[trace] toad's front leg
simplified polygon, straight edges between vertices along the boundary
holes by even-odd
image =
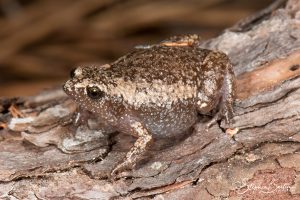
[[[146,151],[146,149],[148,145],[151,141],[152,140],[152,136],[149,132],[143,125],[142,123],[136,121],[129,123],[131,134],[139,138],[136,141],[133,146],[127,154],[123,162],[119,164],[115,167],[111,173],[112,178],[113,177],[118,173],[128,169],[130,169],[134,167],[136,163]]]

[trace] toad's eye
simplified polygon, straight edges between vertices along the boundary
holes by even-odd
[[[88,96],[92,99],[98,99],[104,96],[105,93],[102,91],[96,86],[87,86],[87,92]]]
[[[76,68],[73,68],[70,72],[70,77],[73,78],[75,77],[75,74]]]

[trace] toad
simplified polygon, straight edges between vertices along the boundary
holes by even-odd
[[[199,48],[197,36],[186,36],[181,38],[175,37],[156,45],[141,47],[122,57],[110,64],[95,66],[81,66],[72,71],[71,78],[64,85],[63,90],[84,109],[96,114],[107,132],[118,132],[132,135],[138,138],[125,157],[123,162],[117,165],[112,172],[112,175],[133,167],[146,150],[153,139],[161,139],[171,137],[186,131],[196,123],[199,115],[204,115],[213,112],[215,116],[207,123],[207,128],[221,118],[225,118],[227,124],[233,115],[234,87],[234,75],[230,61],[227,55],[222,52]]]

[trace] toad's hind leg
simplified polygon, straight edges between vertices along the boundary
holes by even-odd
[[[224,79],[224,83],[222,91],[222,96],[221,109],[225,118],[227,123],[229,123],[233,116],[234,116],[233,105],[235,97],[235,78],[230,61],[227,65],[227,70],[226,75]]]
[[[215,123],[221,118],[225,118],[227,124],[231,123],[231,118],[234,116],[233,105],[234,100],[235,96],[235,78],[231,63],[227,61],[226,72],[222,88],[222,91],[221,100],[219,104],[219,110],[215,116],[208,122],[207,127],[209,127]]]
[[[163,41],[156,45],[139,45],[134,48],[139,49],[149,49],[155,46],[161,46],[178,47],[195,46],[201,43],[201,38],[199,35],[193,34],[188,34],[190,35],[174,36],[169,38]]]

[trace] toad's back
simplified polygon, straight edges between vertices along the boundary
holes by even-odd
[[[136,82],[143,80],[147,82],[152,82],[155,80],[161,80],[165,84],[172,84],[181,81],[184,83],[188,82],[191,84],[196,84],[189,81],[196,81],[197,77],[202,77],[203,71],[206,69],[201,68],[201,64],[210,51],[193,47],[177,47],[159,46],[146,49],[138,49],[114,62],[109,70],[111,72],[112,78],[122,78],[130,80]]]

